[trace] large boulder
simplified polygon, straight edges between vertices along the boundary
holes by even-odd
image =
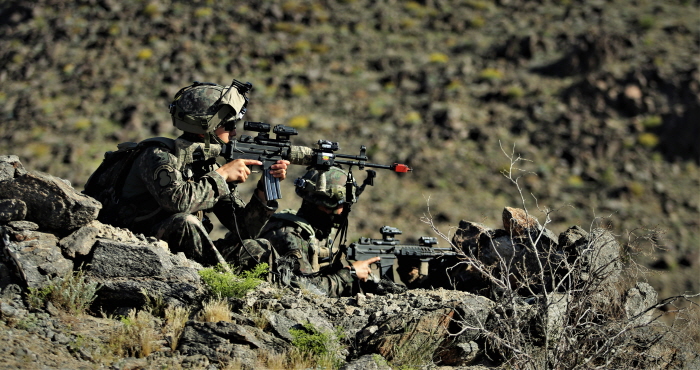
[[[102,284],[95,304],[105,309],[124,312],[133,307],[141,307],[150,299],[162,300],[166,305],[176,306],[197,305],[206,297],[207,290],[197,271],[202,266],[187,259],[182,254],[174,255],[164,248],[163,243],[155,240],[150,243],[127,243],[106,239],[99,239],[95,244],[92,258],[89,264],[88,275],[91,280]]]
[[[72,231],[96,219],[102,205],[95,199],[79,193],[66,181],[50,175],[35,171],[31,171],[4,181],[0,187],[0,199],[18,199],[26,203],[26,220],[32,221],[38,224],[44,229],[60,233]]]
[[[14,275],[19,278],[22,283],[31,288],[40,288],[45,286],[51,279],[64,276],[73,271],[74,265],[72,260],[64,258],[58,245],[58,238],[53,234],[36,231],[31,225],[28,229],[18,229],[7,225],[0,227],[4,254],[4,259],[9,262]]]
[[[282,354],[291,349],[291,345],[287,342],[263,331],[256,327],[246,326],[224,321],[214,322],[204,322],[188,321],[180,339],[179,351],[185,355],[203,355],[213,362],[230,362],[235,359],[245,368],[254,369],[258,364],[260,355]]]

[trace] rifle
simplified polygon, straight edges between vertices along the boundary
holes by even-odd
[[[433,260],[440,257],[458,255],[449,248],[434,247],[437,243],[437,238],[424,236],[419,238],[419,245],[410,245],[402,244],[394,236],[403,232],[397,228],[388,226],[382,226],[379,231],[382,235],[382,239],[374,239],[362,237],[356,242],[351,244],[347,249],[347,255],[348,259],[357,261],[364,260],[379,256],[381,259],[376,263],[379,269],[380,273],[379,277],[372,276],[374,281],[378,282],[381,277],[388,277],[388,273],[393,266],[396,259],[400,257],[416,257],[420,259],[421,265],[421,274],[428,275],[428,263]]]
[[[339,148],[338,143],[325,140],[318,140],[318,148],[292,145],[290,137],[298,134],[297,130],[289,126],[277,125],[271,130],[275,137],[270,137],[270,124],[262,122],[253,122],[245,121],[244,130],[259,132],[257,136],[241,135],[239,139],[231,141],[223,146],[221,154],[227,162],[237,159],[252,159],[261,161],[264,172],[263,178],[266,196],[268,201],[282,198],[279,179],[271,175],[270,166],[274,164],[279,160],[289,160],[291,164],[308,166],[321,170],[327,170],[335,164],[344,164],[362,169],[369,167],[387,169],[401,173],[413,170],[404,164],[395,163],[391,165],[368,163],[365,145],[361,146],[360,155],[334,154]]]

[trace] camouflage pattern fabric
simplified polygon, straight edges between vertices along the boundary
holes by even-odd
[[[332,297],[351,296],[354,290],[354,280],[348,269],[338,262],[324,266],[323,258],[327,258],[331,261],[335,260],[344,262],[346,258],[336,258],[338,251],[325,257],[323,251],[330,250],[326,247],[328,240],[319,240],[308,232],[311,226],[306,221],[306,225],[299,225],[305,221],[301,217],[295,222],[274,215],[264,228],[260,236],[268,240],[280,257],[289,257],[295,260],[293,272],[295,279],[291,280],[293,285],[313,290]]]
[[[184,112],[195,115],[212,115],[218,112],[219,106],[214,104],[222,97],[225,88],[222,86],[212,86],[206,85],[201,87],[196,87],[184,93],[177,101],[177,103]]]
[[[173,253],[182,252],[189,258],[206,265],[217,264],[212,248],[213,244],[202,221],[206,213],[213,212],[222,224],[236,235],[236,242],[255,237],[275,210],[262,202],[257,196],[253,195],[247,205],[241,198],[235,186],[231,188],[215,170],[219,167],[215,159],[220,150],[214,143],[207,157],[201,149],[202,143],[188,141],[181,137],[176,140],[176,154],[160,147],[147,147],[137,156],[125,182],[122,200],[111,209],[104,209],[100,212],[112,212],[114,216],[113,226],[128,228],[135,232],[157,237],[167,241]]]

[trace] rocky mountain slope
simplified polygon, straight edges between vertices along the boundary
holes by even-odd
[[[597,367],[660,370],[700,368],[696,310],[679,310],[669,325],[661,321],[660,307],[686,301],[684,297],[658,299],[657,291],[642,281],[613,234],[599,227],[589,231],[576,225],[557,235],[520,209],[507,207],[503,210],[502,228],[493,229],[476,222],[462,220],[453,239],[453,255],[437,255],[426,265],[429,279],[409,289],[388,281],[357,283],[359,290],[350,297],[329,298],[301,280],[297,287],[282,283],[285,274],[280,266],[262,269],[267,281],[204,267],[180,254],[171,254],[166,243],[95,221],[101,207],[98,201],[74,190],[67,181],[44,173],[25,169],[16,156],[0,156],[0,338],[3,342],[0,369],[64,369],[256,369],[429,369],[454,370],[573,368]],[[407,260],[398,257],[399,268]]]
[[[608,227],[631,248],[657,246],[661,249],[637,258],[648,268],[668,272],[649,279],[662,296],[700,290],[697,276],[692,273],[700,265],[700,148],[696,145],[700,124],[700,79],[698,69],[698,1],[611,0],[607,1],[548,0],[540,1],[429,0],[412,2],[349,0],[199,2],[87,0],[72,2],[45,0],[33,2],[4,1],[0,6],[0,154],[16,154],[27,167],[66,178],[79,190],[106,152],[122,141],[137,141],[153,135],[175,136],[166,108],[176,91],[195,80],[227,83],[234,78],[255,84],[247,119],[297,127],[297,144],[312,145],[321,138],[340,142],[344,153],[356,154],[364,144],[372,161],[380,163],[407,162],[415,171],[401,176],[380,172],[376,183],[352,210],[356,223],[350,237],[375,236],[378,227],[388,224],[403,229],[406,241],[434,233],[420,218],[427,214],[443,233],[452,233],[460,219],[478,220],[488,225],[498,225],[503,206],[523,206],[517,188],[500,173],[511,165],[506,153],[527,159],[516,163],[526,205],[536,217],[544,218],[538,207],[554,210],[549,227],[558,232],[574,223]],[[289,180],[283,186],[283,207],[298,206]],[[292,170],[292,179],[304,170]]]

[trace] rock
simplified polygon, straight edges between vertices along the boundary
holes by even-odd
[[[489,240],[494,237],[495,231],[482,224],[465,220],[461,220],[455,234],[452,239],[452,244],[462,249],[465,254],[477,257],[481,247],[488,244]]]
[[[11,221],[6,224],[9,226],[13,229],[16,230],[20,230],[35,231],[39,229],[39,225],[34,222],[28,221]]]
[[[6,222],[18,220],[23,220],[26,216],[27,212],[27,208],[26,204],[22,200],[16,199],[0,199],[0,222]]]
[[[535,244],[540,251],[548,252],[552,248],[556,248],[558,243],[556,235],[549,230],[541,226],[538,220],[534,217],[528,214],[525,210],[509,207],[505,207],[502,216],[504,229],[510,237],[518,238],[524,243]]]
[[[471,341],[464,343],[457,343],[450,345],[445,348],[438,351],[438,355],[442,364],[452,366],[467,366],[472,364],[483,352],[483,351],[475,341]]]
[[[244,326],[228,322],[204,322],[188,321],[180,339],[179,351],[186,356],[204,355],[212,362],[229,362],[235,358],[245,368],[254,368],[258,363],[258,353],[273,354],[281,354],[292,347],[285,341],[275,337],[257,328]]]
[[[371,334],[368,338],[358,337],[358,343],[365,353],[377,352],[390,361],[398,354],[397,350],[410,351],[417,351],[419,347],[423,351],[435,351],[449,334],[448,325],[455,315],[454,308],[442,308],[433,310],[425,311],[420,315],[413,313],[404,313],[389,317],[380,325],[378,330]],[[425,355],[433,358],[429,352]]]
[[[0,262],[0,290],[13,283],[14,281],[13,277],[14,275],[12,271],[9,266],[5,263],[4,262]]]
[[[4,181],[0,191],[0,198],[9,199],[19,199],[26,203],[27,209],[26,219],[35,222],[45,229],[60,233],[74,230],[96,219],[102,206],[98,201],[75,191],[69,184],[56,177],[36,171],[30,171],[9,181]]]
[[[620,247],[614,237],[609,231],[599,228],[594,229],[591,233],[585,233],[581,228],[574,229],[570,228],[567,232],[567,235],[562,238],[568,243],[572,240],[575,240],[572,244],[566,244],[564,249],[568,256],[567,258],[570,264],[580,269],[583,281],[588,281],[593,278],[598,284],[607,283],[612,283],[618,280],[622,267],[620,259]]]
[[[453,329],[451,329],[452,333],[459,332],[459,342],[470,342],[478,339],[480,335],[479,331],[472,328],[485,327],[487,324],[488,318],[495,306],[494,302],[485,297],[469,294],[465,294],[460,299],[455,306],[456,314],[452,324]]]
[[[171,254],[161,248],[131,243],[122,243],[107,239],[100,239],[95,244],[94,253],[89,271],[94,275],[107,278],[116,277],[147,277],[160,275],[174,267]]]
[[[26,173],[26,171],[20,161],[18,156],[14,155],[0,155],[0,182],[7,181],[12,179],[17,176],[20,176]]]
[[[503,211],[502,217],[504,229],[512,236],[525,236],[532,230],[539,230],[540,225],[537,219],[529,215],[525,210],[509,207],[505,207]]]
[[[642,282],[637,282],[635,286],[627,291],[624,297],[624,307],[628,318],[633,319],[636,324],[642,325],[650,322],[654,315],[654,311],[652,310],[647,311],[647,309],[657,304],[657,292],[648,283]]]
[[[392,370],[392,368],[385,359],[381,355],[377,354],[366,354],[342,366],[339,370]]]
[[[180,307],[198,305],[206,298],[207,290],[196,270],[185,267],[176,267],[160,275],[141,277],[115,277],[107,278],[88,275],[89,281],[94,281],[101,284],[95,304],[101,307],[106,311],[113,311],[118,310],[125,312],[132,308],[142,308],[146,302],[145,294],[151,299],[161,300],[167,306]]]
[[[100,222],[94,220],[93,222],[78,229],[66,237],[59,241],[59,245],[66,256],[73,258],[80,256],[87,256],[91,251],[100,233],[100,229],[92,224]]]
[[[546,323],[544,327],[546,328],[548,334],[547,336],[553,345],[559,341],[564,330],[568,312],[567,310],[570,303],[571,297],[568,293],[564,294],[560,293],[553,293],[548,296],[549,300],[543,303],[543,307],[539,308],[546,312]]]
[[[71,272],[74,266],[72,261],[63,257],[60,249],[57,245],[57,238],[52,234],[29,231],[30,232],[14,232],[4,226],[3,235],[4,253],[7,259],[12,262],[12,268],[14,272],[28,287],[37,288],[44,287],[50,279],[64,276]]]
[[[293,321],[286,317],[278,314],[269,310],[262,310],[261,313],[269,325],[271,330],[279,337],[292,343],[293,337],[288,329],[290,329],[300,325],[297,321]]]

